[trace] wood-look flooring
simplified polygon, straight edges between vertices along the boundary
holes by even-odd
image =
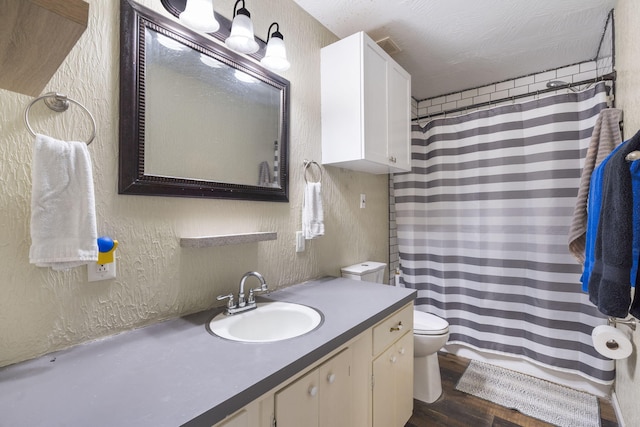
[[[506,408],[460,391],[456,390],[455,386],[468,364],[470,360],[446,353],[440,353],[439,360],[442,379],[443,395],[435,402],[430,405],[414,399],[414,406],[413,415],[404,427],[546,427],[554,426],[523,414],[515,410]],[[605,399],[599,399],[601,419],[601,427],[619,427],[614,410],[610,402]]]

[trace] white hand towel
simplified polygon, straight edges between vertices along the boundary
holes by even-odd
[[[271,181],[270,168],[268,162],[264,161],[259,164],[259,176],[258,185],[261,186],[269,186],[271,185]]]
[[[31,237],[32,242],[29,255],[31,263],[41,267],[50,267],[56,270],[64,270],[91,262],[96,262],[98,257],[97,235],[94,188],[90,155],[86,143],[73,141],[62,141],[38,134],[35,139],[32,170]]]
[[[313,239],[324,235],[323,210],[321,192],[321,182],[310,182],[305,184],[302,214],[302,227],[305,239]]]

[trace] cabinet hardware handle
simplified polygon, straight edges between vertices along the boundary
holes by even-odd
[[[336,376],[336,375],[332,373],[327,376],[327,381],[331,384],[335,382]]]
[[[396,163],[397,159],[393,156],[390,156],[389,160],[391,161],[389,162]]]
[[[392,363],[396,363],[397,359],[398,358],[394,355],[390,357],[390,362]]]
[[[311,386],[308,391],[309,395],[313,397],[315,397],[317,395],[318,391],[318,387],[316,386]]]
[[[404,355],[406,351],[404,347],[403,347],[399,349],[398,352],[400,355]]]
[[[401,321],[399,321],[397,326],[393,327],[390,328],[390,332],[399,331],[401,330],[403,326]]]

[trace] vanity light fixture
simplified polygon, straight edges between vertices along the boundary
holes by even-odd
[[[230,35],[225,41],[225,45],[229,48],[237,52],[245,54],[257,53],[259,46],[254,37],[253,24],[251,20],[249,11],[245,8],[245,4],[244,0],[237,0],[234,6],[234,11],[232,25]],[[242,2],[242,7],[236,11],[237,7],[240,2]]]
[[[179,16],[180,22],[186,26],[196,31],[207,33],[217,32],[220,26],[214,15],[213,0],[187,0],[184,11]]]
[[[283,40],[283,36],[279,31],[279,24],[275,22],[270,25],[268,32],[265,56],[260,61],[262,65],[274,71],[285,71],[290,68],[290,63],[287,59],[285,45]],[[274,25],[276,26],[275,32],[271,33],[271,30]]]

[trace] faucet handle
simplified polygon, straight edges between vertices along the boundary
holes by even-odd
[[[268,287],[266,282],[262,282],[260,287],[252,289],[251,290],[255,292],[264,292],[268,290]]]
[[[260,287],[256,288],[250,289],[247,303],[251,304],[255,302],[255,298],[254,293],[260,292],[264,292],[268,291],[268,288],[266,283],[262,283]]]
[[[228,298],[227,307],[228,308],[233,308],[235,307],[234,298],[233,294],[231,293],[227,295],[221,295],[217,296],[217,300],[220,301]]]

